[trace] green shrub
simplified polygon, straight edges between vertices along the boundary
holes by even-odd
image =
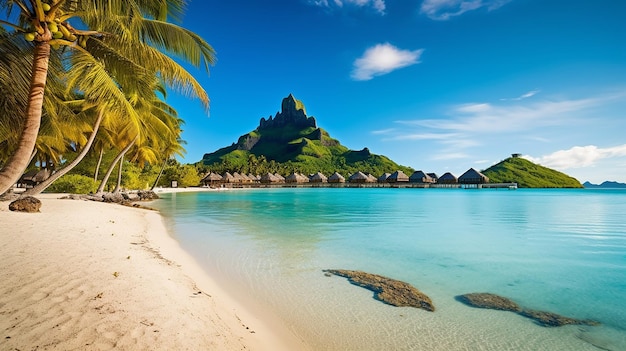
[[[86,194],[95,191],[97,186],[93,178],[77,174],[66,174],[58,179],[46,189],[46,192],[63,193]]]

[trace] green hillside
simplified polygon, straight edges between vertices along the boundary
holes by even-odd
[[[539,165],[520,157],[510,157],[496,164],[481,172],[490,179],[490,183],[499,183],[514,182],[518,183],[518,187],[525,188],[581,188],[583,187],[578,180],[561,172],[545,167]]]
[[[282,111],[267,120],[262,118],[258,127],[253,131],[241,136],[235,144],[204,155],[202,163],[206,168],[216,172],[232,172],[261,174],[267,172],[286,174],[296,171],[307,175],[320,171],[328,175],[336,171],[342,174],[347,175],[360,171],[378,176],[383,173],[401,170],[409,174],[414,170],[408,167],[400,166],[385,156],[372,154],[367,148],[359,151],[350,150],[328,134],[328,132],[318,127],[314,117],[308,117],[303,103],[291,95],[282,100]]]

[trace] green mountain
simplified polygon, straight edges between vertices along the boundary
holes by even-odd
[[[518,183],[518,187],[525,188],[581,188],[583,187],[579,181],[574,178],[563,173],[534,163],[523,158],[514,156],[506,159],[496,164],[481,172],[490,179],[490,183],[501,183],[514,182]]]
[[[303,103],[290,94],[282,102],[281,111],[269,119],[261,118],[259,125],[256,129],[242,136],[232,145],[204,155],[202,164],[213,171],[233,171],[258,174],[266,172],[288,174],[295,171],[305,174],[310,174],[320,171],[328,176],[336,171],[345,176],[360,171],[378,176],[383,173],[401,170],[409,174],[413,171],[410,167],[400,166],[385,156],[372,154],[367,148],[359,151],[350,150],[331,137],[328,132],[318,127],[315,117],[308,117]]]

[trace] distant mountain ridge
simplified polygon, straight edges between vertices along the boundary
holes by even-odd
[[[359,171],[379,175],[385,172],[400,170],[407,172],[412,172],[412,168],[399,165],[385,156],[373,154],[367,148],[357,151],[351,150],[344,146],[337,140],[332,138],[327,131],[318,127],[315,117],[307,116],[305,107],[303,103],[291,94],[282,100],[281,109],[274,117],[261,118],[258,127],[254,130],[239,137],[237,142],[213,152],[203,155],[202,164],[210,168],[241,172],[261,173],[266,170],[259,164],[266,162],[274,162],[273,166],[265,168],[277,168],[276,163],[281,165],[284,172],[296,171],[307,174],[320,171],[330,174],[336,171],[341,173],[350,174]]]
[[[582,185],[586,188],[596,188],[617,189],[626,189],[626,183],[622,183],[614,181],[605,181],[599,185],[590,183],[591,182],[587,181]]]
[[[518,183],[518,187],[525,188],[581,188],[583,187],[578,180],[561,172],[539,165],[520,157],[514,156],[506,159],[481,172],[486,176],[490,178],[490,182],[495,183],[503,183],[514,182]]]
[[[323,129],[318,127],[316,117],[307,116],[305,105],[291,94],[282,100],[281,111],[268,118],[261,118],[256,129],[239,137],[237,142],[227,147],[221,148],[214,152],[205,154],[201,162],[210,171],[219,173],[234,172],[249,174],[279,173],[285,175],[295,172],[310,174],[318,172],[329,175],[335,172],[348,176],[358,172],[369,173],[377,177],[383,174],[400,170],[410,176],[413,172],[412,168],[399,165],[385,156],[373,154],[367,148],[357,151],[349,149],[333,138]],[[515,155],[481,172],[490,179],[490,183],[505,183],[516,182],[520,188],[583,188],[580,182],[574,178],[552,169],[535,164]]]

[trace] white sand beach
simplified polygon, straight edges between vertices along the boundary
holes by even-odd
[[[269,315],[252,312],[233,299],[204,272],[167,232],[158,212],[98,202],[59,199],[59,194],[37,196],[42,202],[41,213],[16,213],[8,210],[8,202],[0,202],[0,350],[293,350],[308,349],[281,321]]]

